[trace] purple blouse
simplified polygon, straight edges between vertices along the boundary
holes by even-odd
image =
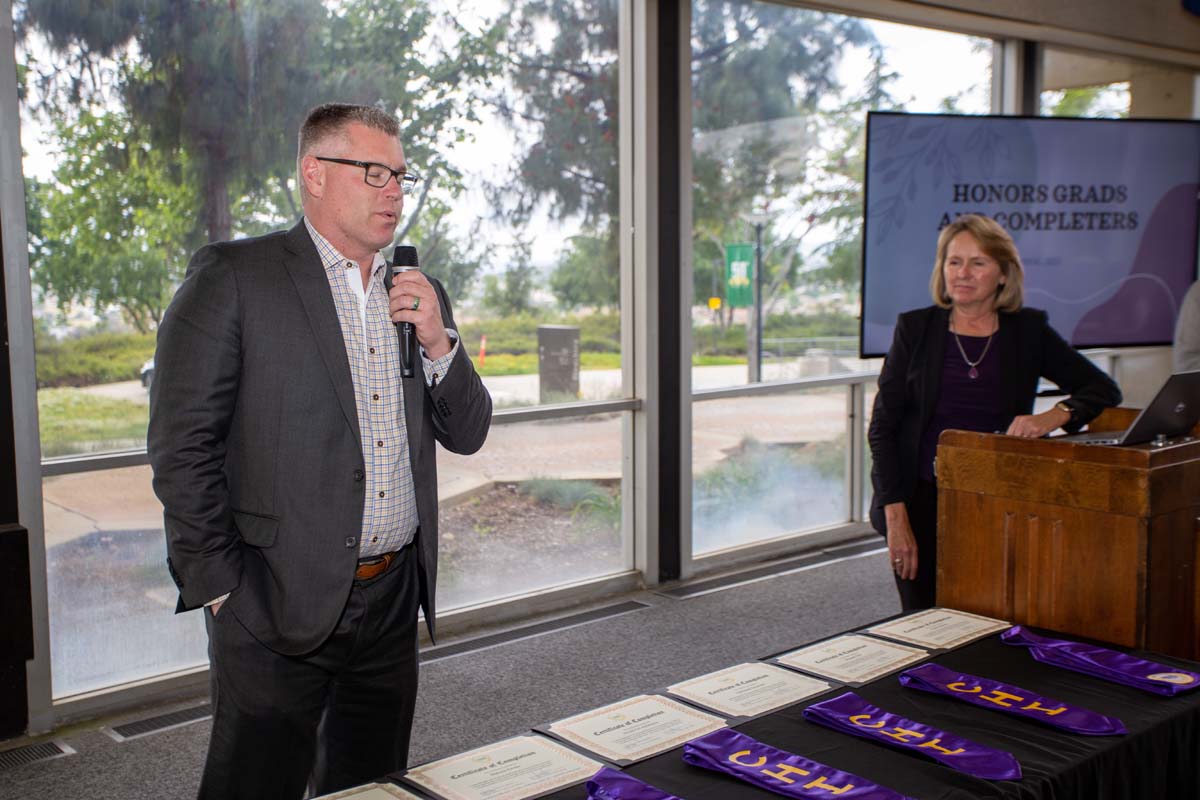
[[[939,394],[933,415],[922,435],[919,453],[920,480],[934,481],[934,461],[938,438],[945,429],[956,429],[991,433],[1006,430],[1011,421],[1003,407],[1002,355],[998,337],[992,336],[991,345],[984,353],[988,337],[958,335],[967,357],[974,363],[982,354],[982,360],[974,367],[979,376],[973,379],[969,376],[970,368],[959,349],[954,333],[947,329]]]

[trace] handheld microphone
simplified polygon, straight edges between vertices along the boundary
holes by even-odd
[[[406,378],[414,377],[414,364],[416,357],[416,339],[414,325],[408,322],[397,323],[400,336],[401,377]],[[417,249],[413,246],[397,245],[394,250],[392,269],[393,277],[400,273],[419,268]]]

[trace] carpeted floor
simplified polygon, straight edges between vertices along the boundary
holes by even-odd
[[[681,600],[646,591],[626,597],[651,606],[641,610],[423,664],[411,760],[416,765],[527,731],[530,727],[852,628],[900,611],[884,553],[876,553]],[[0,771],[0,799],[43,800],[190,800],[195,796],[209,732],[208,720],[118,743],[98,728],[169,711],[185,703],[79,726],[57,737],[77,751],[75,755]]]

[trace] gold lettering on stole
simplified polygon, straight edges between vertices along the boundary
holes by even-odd
[[[990,694],[980,696],[980,699],[991,702],[1002,707],[1008,708],[1012,707],[1013,703],[1007,701],[1023,702],[1025,698],[994,689]]]
[[[961,688],[966,686],[966,684],[961,682],[955,682],[946,685],[946,688],[953,691],[963,693],[979,693],[982,691],[981,687],[973,687]]]
[[[1047,707],[1042,706],[1038,701],[1031,701],[1029,705],[1023,706],[1021,710],[1040,711],[1050,716],[1053,716],[1064,712],[1068,709],[1064,706],[1052,709]]]
[[[940,746],[940,738],[936,738],[926,742],[922,743],[916,746],[922,748],[929,748],[934,749],[946,755],[955,755],[965,752],[965,748],[959,748],[954,750],[950,750]]]
[[[851,715],[848,720],[857,726],[862,727],[878,729],[883,727],[885,723],[882,720],[877,723],[870,724],[861,720],[870,720],[870,716],[865,714]]]
[[[924,734],[914,730],[906,729],[899,727],[894,727],[889,731],[880,731],[881,734],[902,742],[907,742],[911,739],[916,738],[924,738]]]
[[[752,767],[760,767],[767,762],[765,756],[761,756],[753,763],[746,763],[738,760],[740,757],[748,755],[752,752],[748,749],[733,753],[728,758],[730,762],[743,766]]]
[[[842,787],[836,787],[826,782],[826,778],[822,776],[804,785],[804,789],[819,788],[824,789],[835,795],[839,795],[853,789],[855,784],[848,784]]]
[[[809,775],[810,771],[795,767],[782,763],[778,763],[776,767],[778,771],[774,772],[766,769],[761,770],[762,774],[775,778],[785,783],[790,784],[795,783],[795,780],[787,776],[790,774],[796,774],[804,776]]]

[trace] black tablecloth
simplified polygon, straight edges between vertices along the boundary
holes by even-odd
[[[1123,736],[1098,737],[1074,735],[1031,721],[963,703],[957,700],[901,687],[894,673],[853,691],[883,709],[1013,754],[1021,762],[1023,780],[996,782],[977,779],[931,761],[815,725],[802,719],[802,708],[846,691],[843,687],[736,727],[739,731],[765,743],[848,772],[921,800],[966,800],[970,798],[1104,798],[1142,800],[1200,798],[1200,689],[1170,699],[1035,662],[1026,648],[1002,645],[998,634],[930,659],[950,669],[996,680],[1121,719],[1130,732]],[[627,768],[629,774],[687,800],[750,800],[780,796],[730,777],[683,763],[681,747]],[[587,797],[582,784],[549,796],[574,800]],[[1154,654],[1151,659],[1200,671],[1199,665]]]

